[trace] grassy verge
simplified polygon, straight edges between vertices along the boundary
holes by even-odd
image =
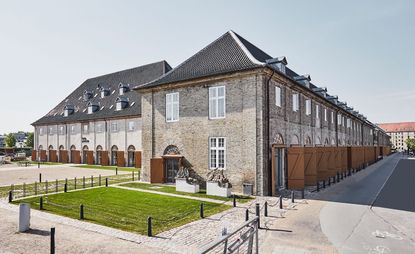
[[[194,200],[128,190],[110,187],[106,188],[104,187],[81,191],[57,194],[44,197],[43,206],[45,211],[79,220],[79,208],[80,204],[84,204],[84,217],[86,221],[128,231],[137,232],[141,234],[147,234],[147,217],[152,216],[153,231],[153,235],[169,229],[180,226],[195,220],[199,219],[199,213],[200,201]],[[230,206],[220,204],[208,203],[204,203],[204,211],[206,216],[212,215],[230,208]],[[32,208],[39,209],[39,197],[16,201],[13,203],[30,203]]]
[[[85,176],[85,186],[83,177],[77,178],[73,178],[65,180],[44,181],[41,183],[20,184],[11,186],[6,186],[0,187],[0,197],[7,197],[10,190],[13,190],[13,198],[19,198],[27,196],[37,195],[41,195],[51,193],[64,191],[64,186],[67,182],[67,190],[80,189],[105,185],[105,178],[108,178],[108,184],[114,184],[133,181],[132,174],[123,174],[108,176],[102,176],[101,178],[98,176]],[[137,172],[134,172],[134,180],[137,180]]]
[[[134,188],[157,191],[182,195],[196,197],[205,198],[209,198],[217,200],[230,201],[233,199],[231,198],[222,197],[216,196],[208,195],[207,196],[206,191],[207,190],[201,189],[199,193],[194,193],[180,192],[176,191],[175,186],[160,185],[156,184],[150,184],[142,183],[134,182],[136,183],[131,183],[121,184],[121,186],[123,186],[133,188]],[[243,203],[247,202],[253,198],[246,196],[242,196],[236,195],[236,198],[237,202]]]
[[[109,166],[91,165],[80,165],[78,166],[72,166],[75,167],[82,168],[95,169],[110,170],[114,170],[114,172],[117,167],[118,169],[118,171],[126,171],[130,172],[133,171],[137,171],[141,170],[139,168],[129,167],[123,167]]]

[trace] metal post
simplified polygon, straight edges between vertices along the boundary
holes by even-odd
[[[233,207],[236,207],[236,201],[235,194],[233,194]]]
[[[326,182],[327,181],[323,180],[323,190],[326,186]]]
[[[85,188],[85,176],[83,176],[83,188]]]
[[[260,229],[260,208],[259,203],[256,203],[255,207],[256,211],[256,215],[258,218],[258,226]]]
[[[51,239],[50,248],[50,252],[51,254],[55,254],[55,228],[51,228]]]
[[[10,190],[8,194],[9,194],[8,196],[8,200],[10,204],[13,200],[13,197],[12,190]]]
[[[203,218],[204,218],[204,205],[202,202],[200,205],[200,217]]]
[[[93,176],[91,174],[91,187],[93,187]]]
[[[116,167],[116,175],[118,175],[118,167]]]
[[[74,177],[74,188],[76,191],[77,187],[77,179],[78,178]]]
[[[58,181],[56,178],[55,185],[55,192],[58,192]]]
[[[34,187],[35,191],[35,195],[37,195],[38,191],[37,190],[37,183],[35,180]]]
[[[43,198],[41,195],[39,202],[39,209],[42,210],[43,210]]]
[[[45,183],[45,191],[47,195],[48,193],[48,180],[46,180]]]
[[[303,188],[301,191],[301,199],[304,199],[305,197],[305,191]]]
[[[108,178],[104,179],[107,180],[105,182],[105,186],[108,187]]]
[[[337,172],[336,176],[337,174],[337,183],[341,182],[340,181],[340,179],[339,172]]]
[[[249,219],[249,211],[250,210],[246,209],[245,214],[245,221],[248,221]]]
[[[328,180],[327,184],[328,183],[327,185],[330,186],[331,184],[331,177],[329,177]]]
[[[151,237],[152,235],[152,218],[149,216],[147,220],[148,227],[147,230],[148,236]]]
[[[268,203],[266,200],[264,206],[265,206],[264,209],[264,216],[267,217],[268,217]]]
[[[23,197],[27,196],[26,195],[26,185],[27,184],[23,183]]]
[[[42,181],[42,175],[43,174],[39,173],[39,183],[43,182]]]
[[[38,168],[40,168],[40,162],[38,162]]]
[[[134,171],[132,171],[132,181],[134,181]]]
[[[99,186],[101,186],[101,173],[99,176]]]
[[[279,197],[279,209],[283,209],[283,199],[281,194]]]
[[[80,206],[80,220],[83,220],[84,218],[84,206],[82,203]]]
[[[317,187],[316,190],[318,193],[320,190],[320,188],[319,181],[317,181],[316,186]]]
[[[64,186],[64,191],[66,194],[67,190],[67,183],[65,183]]]
[[[291,191],[291,202],[294,203],[295,202],[294,195],[294,191]]]

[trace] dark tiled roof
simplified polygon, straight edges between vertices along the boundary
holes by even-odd
[[[240,36],[233,32],[229,31],[178,66],[163,76],[156,80],[140,86],[137,86],[136,89],[153,87],[159,85],[209,76],[250,69],[261,67],[265,65],[264,60],[273,58]]]
[[[88,79],[84,82],[74,91],[47,114],[31,125],[36,125],[71,122],[117,117],[133,116],[137,116],[141,115],[141,95],[135,91],[131,90],[123,95],[128,98],[129,106],[123,110],[117,111],[115,109],[116,98],[120,96],[118,87],[120,83],[126,84],[130,84],[130,89],[132,89],[132,85],[143,84],[147,83],[157,78],[171,70],[170,65],[165,61],[158,62],[138,67],[117,72],[93,78]],[[91,114],[87,114],[87,106],[88,102],[97,103],[100,105],[100,110]],[[64,107],[69,104],[75,106],[75,112],[67,117],[63,116]],[[98,85],[110,89],[110,94],[102,99],[100,90]],[[82,98],[85,90],[93,92],[93,97],[86,101]]]

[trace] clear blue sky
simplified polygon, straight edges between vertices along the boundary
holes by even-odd
[[[0,1],[0,133],[22,130],[32,130],[30,124],[45,114],[87,78],[141,65],[165,59],[174,67],[230,29],[236,32],[273,56],[286,56],[290,67],[300,73],[310,73],[314,84],[328,87],[329,93],[334,94],[366,115],[373,122],[415,121],[414,103],[415,99],[414,65],[415,55],[415,1],[258,1],[141,1],[65,1]]]

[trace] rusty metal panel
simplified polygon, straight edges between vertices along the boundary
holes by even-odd
[[[153,158],[151,159],[150,160],[150,182],[153,183],[164,183],[165,179],[164,170],[164,162],[163,158]]]
[[[37,159],[37,151],[36,150],[32,150],[31,156],[31,160],[34,161],[38,160]]]
[[[39,151],[40,155],[39,158],[40,156],[40,161],[47,161],[47,159],[46,150],[41,150]]]
[[[101,154],[101,165],[104,166],[108,166],[109,164],[109,156],[108,151],[99,151]]]
[[[50,150],[48,151],[49,157],[49,161],[52,162],[57,162],[57,151],[55,150]]]
[[[288,188],[291,189],[303,189],[305,185],[305,178],[304,155],[304,147],[291,147],[289,148],[288,149],[287,158],[288,164],[287,162],[288,174]]]
[[[66,150],[60,150],[59,153],[59,159],[61,163],[68,163],[68,151]]]
[[[316,148],[312,147],[305,147],[304,151],[304,155],[305,175],[305,185],[315,185],[317,180],[317,173],[316,154]]]
[[[135,167],[137,168],[141,168],[142,159],[141,156],[141,151],[136,151],[135,154]]]
[[[81,159],[80,152],[79,150],[72,150],[71,153],[72,158],[72,162],[76,164],[80,164],[81,163]]]
[[[86,151],[87,160],[87,164],[89,165],[93,165],[94,163],[94,158],[93,151]]]
[[[117,166],[120,167],[124,167],[125,165],[125,160],[124,151],[117,151]]]

